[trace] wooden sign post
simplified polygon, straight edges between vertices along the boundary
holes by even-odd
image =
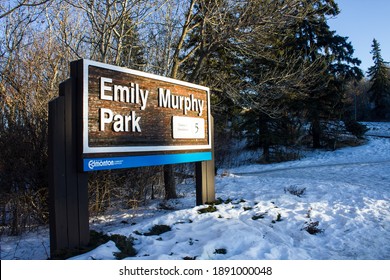
[[[88,174],[79,170],[78,166],[77,127],[78,123],[76,111],[76,97],[73,93],[75,84],[71,78],[60,85],[60,96],[49,103],[49,170],[50,216],[50,238],[51,256],[58,255],[64,249],[81,247],[87,245],[89,241],[88,187]]]
[[[56,255],[63,249],[82,247],[89,243],[88,186],[88,172],[94,171],[191,162],[196,162],[197,205],[215,200],[214,185],[213,128],[213,123],[210,111],[210,103],[209,88],[147,73],[87,60],[80,60],[71,63],[71,77],[60,85],[60,96],[49,103],[49,146],[50,226],[51,254]]]

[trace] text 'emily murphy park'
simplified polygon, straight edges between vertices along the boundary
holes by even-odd
[[[129,83],[129,86],[113,84],[113,80],[110,78],[100,77],[100,99],[104,100],[128,103],[138,104],[140,105],[139,110],[145,110],[147,106],[149,94],[149,90],[140,88],[140,84]],[[198,113],[198,116],[202,116],[205,100],[195,98],[193,93],[188,96],[175,95],[168,89],[158,88],[158,107],[168,108],[181,110],[185,116],[190,111],[194,111]],[[100,108],[100,130],[104,132],[106,124],[112,125],[113,131],[117,132],[124,131],[141,132],[141,117],[136,115],[136,111],[132,111],[127,115],[115,114],[112,109]]]

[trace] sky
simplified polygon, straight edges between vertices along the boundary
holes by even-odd
[[[380,43],[382,58],[386,61],[390,61],[390,0],[336,0],[340,10],[340,14],[335,18],[328,21],[331,29],[336,31],[338,35],[348,37],[355,50],[355,57],[359,58],[362,62],[360,67],[365,74],[369,67],[373,65],[372,56],[370,52],[372,49],[372,42],[374,38]]]

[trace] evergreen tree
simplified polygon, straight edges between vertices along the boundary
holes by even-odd
[[[143,66],[146,64],[144,56],[143,48],[141,44],[140,37],[136,26],[133,25],[130,20],[124,23],[124,33],[122,37],[117,38],[121,45],[117,55],[116,61],[116,65],[131,68],[137,70],[142,70]]]
[[[368,69],[368,76],[372,84],[369,90],[369,92],[371,95],[370,101],[374,103],[374,117],[377,119],[390,119],[390,79],[388,62],[384,61],[381,55],[381,51],[379,42],[375,39],[373,39],[372,50],[371,52],[373,56],[374,65]]]
[[[332,0],[317,0],[315,1],[304,1],[303,5],[306,5],[310,12],[307,17],[298,22],[295,38],[291,42],[292,48],[299,48],[305,51],[305,55],[304,59],[311,61],[317,60],[322,61],[324,69],[322,76],[309,90],[307,98],[302,100],[302,104],[307,112],[307,116],[312,126],[313,146],[315,149],[321,147],[321,137],[322,132],[321,121],[324,119],[338,118],[342,115],[343,101],[343,86],[349,79],[359,79],[363,76],[361,71],[357,66],[361,64],[358,59],[353,57],[354,50],[351,44],[347,41],[347,37],[340,36],[330,29],[327,23],[329,17],[336,16],[339,12],[337,4]]]
[[[290,134],[282,127],[290,122],[290,131],[295,131],[299,129],[300,124],[299,120],[305,118],[311,123],[311,133],[313,137],[313,148],[321,147],[324,119],[340,118],[343,112],[344,104],[344,83],[351,79],[358,79],[362,76],[362,72],[356,65],[360,64],[359,60],[353,57],[353,48],[346,38],[339,36],[328,27],[327,19],[339,13],[337,5],[334,1],[316,0],[318,1],[302,1],[302,12],[283,28],[283,32],[275,33],[264,42],[268,48],[263,48],[257,43],[258,49],[252,46],[253,51],[262,55],[255,57],[247,57],[240,62],[240,66],[246,77],[246,88],[252,104],[247,106],[258,112],[254,115],[247,114],[257,126],[254,131],[260,137],[258,142],[263,148],[263,161],[270,161],[270,146],[277,144],[284,144],[293,142],[297,132]],[[262,104],[259,107],[253,104]],[[292,130],[291,126],[296,126]]]

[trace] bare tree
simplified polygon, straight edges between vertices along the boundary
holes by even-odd
[[[18,234],[22,228],[47,222],[48,215],[46,206],[47,184],[47,134],[48,102],[57,95],[58,85],[64,78],[64,73],[61,66],[64,60],[63,53],[56,37],[48,28],[44,12],[41,6],[31,7],[22,6],[0,20],[6,22],[5,31],[1,37],[1,44],[2,52],[0,66],[0,103],[1,117],[0,138],[0,163],[1,199],[3,223],[10,224],[10,234]],[[27,17],[25,8],[30,13]]]
[[[129,0],[121,1],[117,0],[101,1],[90,0],[92,1],[73,0],[69,2],[75,7],[83,11],[89,23],[90,27],[85,34],[85,41],[91,47],[90,58],[106,63],[110,63],[122,66],[128,66],[123,60],[125,51],[127,54],[132,48],[136,48],[134,39],[134,35],[137,29],[155,10],[160,8],[167,1],[159,0],[152,1],[140,0]]]
[[[78,9],[64,1],[59,1],[58,3],[54,3],[49,9],[46,9],[45,14],[46,20],[48,24],[48,28],[55,38],[60,48],[64,58],[61,62],[63,69],[69,77],[68,67],[69,69],[69,62],[73,60],[89,57],[90,53],[90,48],[86,41],[86,37],[90,32],[91,27],[89,25],[85,14],[82,10]]]
[[[16,1],[4,1],[0,2],[0,19],[1,19],[13,13],[19,9],[24,8],[35,8],[46,4],[50,4],[53,0],[20,0]]]

